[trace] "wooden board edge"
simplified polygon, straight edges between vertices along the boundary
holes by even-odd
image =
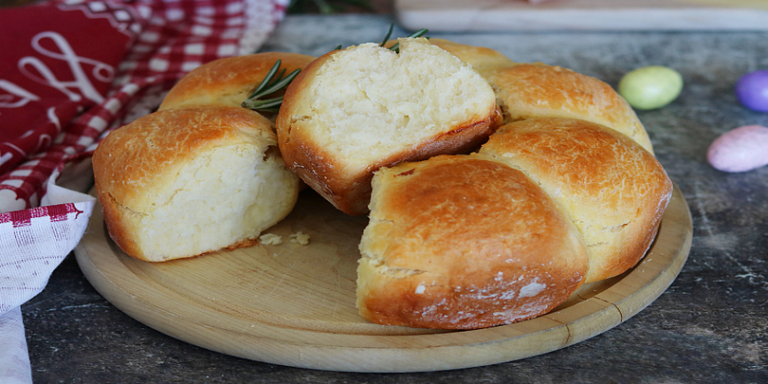
[[[88,258],[80,245],[74,250],[81,269],[101,295],[113,302],[115,296],[127,296],[119,308],[135,319],[158,331],[187,342],[189,334],[206,334],[207,339],[194,344],[204,348],[234,356],[276,364],[305,368],[339,371],[392,373],[397,372],[417,372],[456,369],[489,365],[516,360],[551,352],[574,344],[604,332],[627,320],[621,309],[631,307],[639,309],[627,313],[635,314],[657,299],[678,275],[688,255],[692,236],[692,228],[685,237],[672,263],[660,274],[634,295],[635,299],[612,304],[590,316],[569,322],[561,322],[547,315],[533,320],[548,321],[553,325],[540,331],[520,336],[511,336],[503,329],[524,327],[525,322],[481,330],[456,332],[460,340],[466,340],[465,344],[443,345],[435,339],[435,346],[428,348],[403,348],[402,342],[414,337],[427,338],[445,338],[445,334],[399,336],[380,336],[397,339],[391,348],[344,347],[314,343],[310,340],[302,343],[293,343],[274,338],[258,337],[229,330],[215,330],[219,333],[231,335],[237,342],[228,348],[217,348],[215,339],[207,335],[211,326],[193,321],[186,323],[186,329],[169,326],[167,320],[175,315],[136,297],[132,297],[101,273]],[[566,309],[575,311],[586,305],[601,305],[602,298],[594,297]],[[676,185],[675,194],[680,198],[684,212],[690,226],[690,210]],[[535,343],[537,350],[532,350],[524,347],[527,341]],[[487,333],[497,338],[486,336],[476,338],[477,333]],[[600,323],[601,327],[585,326],[594,322]],[[425,349],[429,357],[424,359]]]

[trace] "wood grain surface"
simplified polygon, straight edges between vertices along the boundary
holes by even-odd
[[[427,28],[433,31],[538,31],[561,30],[614,30],[618,31],[665,30],[768,30],[768,2],[760,0],[553,0],[535,4],[520,0],[395,0],[395,13],[400,24],[407,29]]]
[[[468,331],[440,331],[370,324],[358,316],[355,301],[357,246],[367,219],[344,215],[311,191],[304,191],[296,208],[290,216],[267,232],[282,235],[284,243],[280,245],[257,245],[249,248],[213,253],[199,257],[162,263],[147,263],[127,256],[108,238],[99,206],[95,209],[86,234],[75,252],[79,266],[91,284],[111,303],[140,322],[171,336],[208,349],[249,359],[297,367],[356,372],[403,372],[445,370],[486,365],[519,359],[560,349],[601,333],[627,320],[655,300],[675,278],[686,260],[691,245],[692,233],[690,211],[679,189],[675,189],[655,242],[644,259],[633,269],[618,277],[583,287],[553,312],[531,320],[492,328]],[[309,245],[290,243],[289,235],[300,231],[311,236]]]

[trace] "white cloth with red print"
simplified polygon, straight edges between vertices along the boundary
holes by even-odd
[[[255,52],[284,16],[288,0],[55,0],[34,5],[0,10],[0,210],[0,384],[32,383],[32,378],[20,306],[44,289],[52,272],[80,241],[94,207],[95,199],[84,193],[92,177],[89,158],[99,141],[110,131],[153,111],[173,84],[192,69],[215,59]]]

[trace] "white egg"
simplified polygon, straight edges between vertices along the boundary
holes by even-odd
[[[757,125],[749,125],[737,128],[727,132],[719,137],[710,145],[707,156],[709,164],[716,169],[726,172],[743,172],[755,169],[768,164],[768,128]]]

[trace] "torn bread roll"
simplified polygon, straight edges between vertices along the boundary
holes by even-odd
[[[583,282],[588,270],[587,252],[575,227],[541,188],[521,172],[494,160],[475,155],[437,156],[419,163],[406,163],[378,171],[373,180],[370,220],[360,244],[361,257],[358,269],[357,305],[361,316],[374,323],[427,328],[458,329],[481,328],[528,319],[549,311],[567,299]]]
[[[378,171],[373,180],[370,220],[360,244],[357,302],[361,317],[382,324],[451,329],[470,329],[510,323],[545,314],[567,299],[581,284],[617,276],[637,264],[650,246],[672,193],[672,184],[659,162],[637,143],[617,131],[587,121],[571,119],[539,118],[503,125],[476,154],[465,156],[443,156]]]
[[[93,156],[95,184],[110,236],[124,252],[138,259],[155,262],[190,257],[221,249],[247,246],[256,242],[260,233],[285,217],[292,209],[298,197],[299,178],[286,168],[276,148],[276,138],[269,120],[257,113],[240,107],[195,107],[165,110],[150,114],[112,132],[100,143]]]
[[[492,88],[476,71],[453,55],[421,38],[400,39],[399,53],[372,43],[359,45],[326,54],[306,67],[287,89],[276,123],[279,146],[287,165],[311,187],[339,209],[348,214],[367,214],[373,172],[380,168],[406,161],[422,160],[440,154],[460,153],[474,149],[484,142],[501,120]]]
[[[291,53],[267,52],[219,59],[208,63],[193,70],[182,78],[167,94],[160,105],[159,110],[197,106],[226,106],[239,107],[250,95],[257,86],[263,80],[277,60],[281,61],[281,70],[286,68],[286,73],[303,68],[316,57]]]
[[[495,50],[482,47],[475,47],[440,39],[430,39],[432,43],[450,52],[471,65],[491,84],[497,96],[497,101],[502,111],[505,123],[539,117],[555,117],[581,119],[600,124],[625,134],[653,154],[652,145],[647,133],[632,107],[608,84],[596,78],[581,74],[566,68],[538,63],[527,64],[514,62]]]

